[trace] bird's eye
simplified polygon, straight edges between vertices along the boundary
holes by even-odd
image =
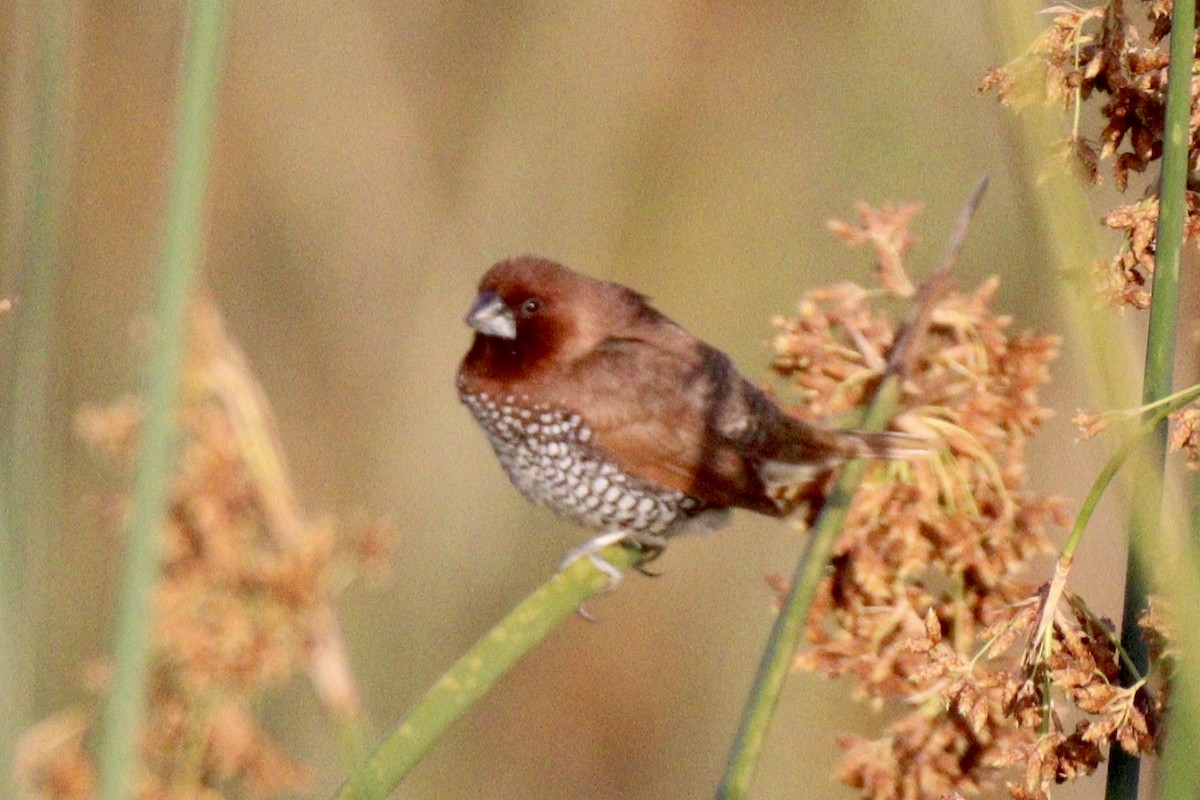
[[[521,314],[526,317],[531,317],[540,313],[543,308],[543,302],[538,298],[531,297],[525,300],[520,307]]]

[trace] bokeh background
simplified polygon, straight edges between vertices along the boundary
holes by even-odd
[[[732,355],[747,374],[767,379],[769,317],[790,311],[801,291],[827,280],[866,280],[870,256],[835,242],[822,221],[852,215],[855,202],[925,202],[912,263],[919,272],[935,265],[962,201],[982,173],[993,179],[960,266],[963,283],[1001,274],[999,304],[1021,328],[1061,329],[1057,282],[1034,224],[1011,114],[975,91],[983,72],[1005,60],[980,4],[934,2],[459,2],[238,2],[229,20],[203,277],[271,398],[304,505],[310,512],[387,517],[398,538],[393,579],[383,587],[352,586],[338,602],[352,657],[376,730],[385,731],[460,652],[553,570],[582,534],[515,494],[453,391],[453,374],[470,338],[461,320],[485,267],[502,257],[533,251],[639,288],[671,316]],[[44,445],[50,455],[30,529],[3,532],[28,565],[23,610],[31,634],[17,652],[26,668],[8,688],[19,727],[80,699],[83,666],[109,645],[120,550],[112,531],[95,521],[93,500],[114,478],[70,436],[77,406],[138,389],[143,352],[132,332],[145,324],[160,241],[183,15],[174,3],[82,2],[67,4],[63,183]],[[635,576],[591,606],[598,623],[574,620],[553,634],[445,737],[399,793],[408,798],[693,798],[712,794],[773,617],[766,573],[790,574],[803,542],[788,526],[743,515],[718,535],[674,542],[655,581]],[[853,704],[846,686],[798,675],[780,706],[756,787],[756,797],[853,797],[833,779],[838,731],[870,732],[887,717]],[[20,292],[22,241],[30,210],[30,108],[39,3],[10,0],[0,8],[4,209],[3,295]],[[1104,450],[1084,444],[1069,471],[1048,463],[1075,439],[1066,418],[1088,401],[1069,341],[1046,398],[1060,412],[1034,446],[1033,484],[1046,493],[1081,496]],[[290,752],[317,768],[314,796],[326,796],[344,776],[335,737],[308,687],[299,681],[271,698],[264,713]],[[1106,613],[1119,617],[1120,541],[1100,532],[1081,555],[1076,584]]]

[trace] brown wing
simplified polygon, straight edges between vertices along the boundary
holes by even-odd
[[[813,448],[828,455],[837,447],[834,439],[782,414],[770,399],[741,376],[724,354],[703,344],[670,322],[655,328],[652,336],[612,337],[575,362],[563,381],[585,398],[594,443],[632,474],[690,494],[714,506],[739,506],[770,514],[781,512],[767,495],[759,467],[763,461]]]

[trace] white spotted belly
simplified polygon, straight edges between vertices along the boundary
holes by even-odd
[[[590,444],[591,433],[578,415],[539,404],[527,406],[513,396],[495,397],[482,393],[460,395],[484,431],[511,481],[528,499],[593,530],[662,534],[674,524],[703,510],[699,501],[683,492],[662,487],[626,473]]]

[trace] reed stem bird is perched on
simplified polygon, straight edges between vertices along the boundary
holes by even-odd
[[[773,487],[810,484],[849,458],[900,458],[928,450],[916,446],[912,438],[896,434],[823,430],[792,417],[737,371],[730,359],[652,308],[646,297],[624,286],[587,277],[543,258],[528,256],[499,262],[484,275],[466,321],[476,334],[456,376],[459,395],[479,423],[511,481],[527,498],[591,530],[596,538],[567,557],[587,555],[611,576],[616,570],[594,556],[604,545],[624,540],[657,555],[669,537],[688,529],[720,527],[734,507],[778,517],[788,515],[794,504],[776,501]]]

